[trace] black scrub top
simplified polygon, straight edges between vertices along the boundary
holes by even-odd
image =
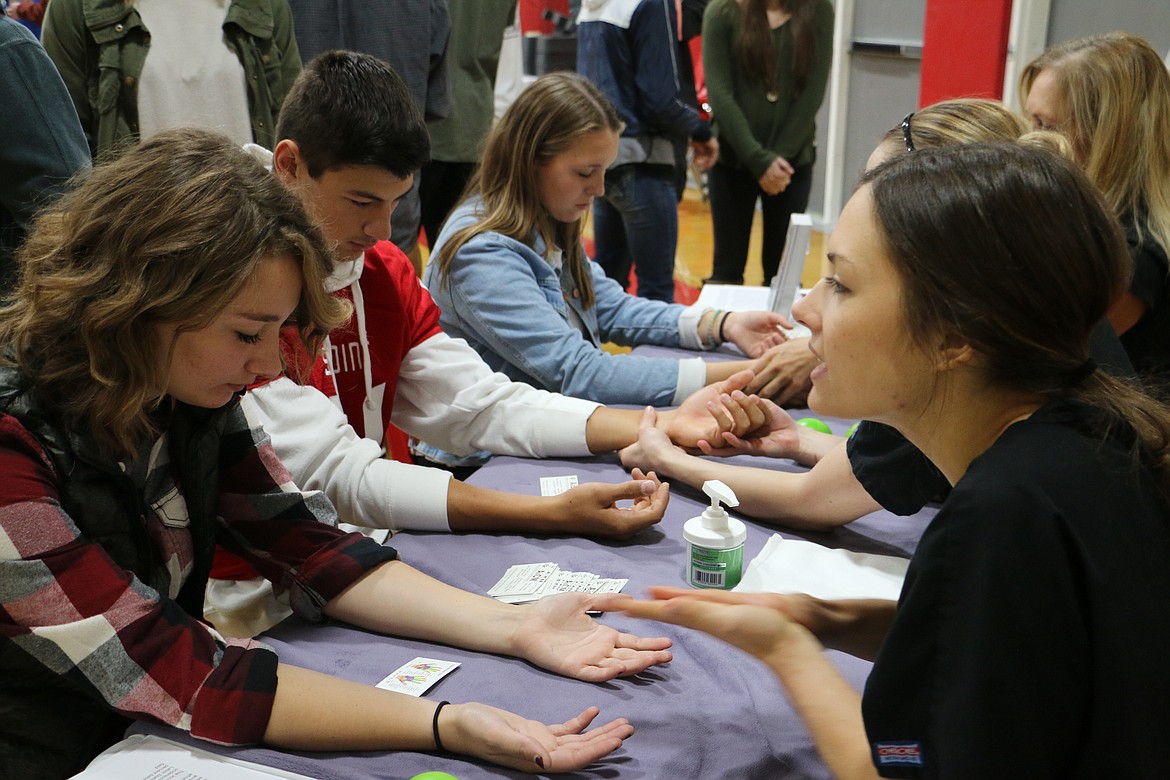
[[[989,450],[975,459],[923,536],[907,574],[896,617],[876,659],[863,695],[863,718],[875,766],[883,776],[941,778],[1165,778],[1170,761],[1170,515],[1148,471],[1134,469],[1129,450],[1116,440],[1103,443],[1082,431],[1091,412],[1056,401],[1008,428]]]
[[[1148,382],[1155,391],[1164,394],[1170,393],[1170,297],[1167,290],[1170,268],[1166,250],[1150,237],[1139,240],[1132,221],[1124,221],[1127,242],[1134,265],[1134,272],[1129,291],[1146,306],[1146,312],[1134,326],[1119,338],[1139,375]]]

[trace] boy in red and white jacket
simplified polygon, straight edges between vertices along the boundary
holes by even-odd
[[[555,497],[509,494],[465,484],[446,471],[394,461],[383,457],[387,423],[457,455],[482,450],[524,457],[581,456],[619,448],[635,441],[642,411],[615,409],[537,389],[493,372],[465,342],[447,337],[438,328],[439,311],[405,256],[388,241],[391,213],[430,151],[425,126],[398,75],[376,58],[350,52],[328,52],[306,65],[282,107],[274,152],[248,147],[301,199],[335,248],[337,264],[328,291],[352,301],[355,310],[350,324],[331,333],[325,355],[302,360],[306,385],[284,377],[250,390],[242,400],[250,416],[260,421],[297,485],[326,492],[344,522],[380,529],[561,533],[625,537],[661,520],[668,498],[667,486],[635,470],[632,481],[616,485],[589,483]],[[722,422],[707,411],[707,401],[747,385],[752,373],[747,372],[695,394],[677,410],[658,414],[658,424],[678,443],[693,447],[699,439],[718,441]],[[218,623],[255,605],[255,594],[240,583],[219,583],[210,590],[208,617]],[[246,620],[247,632],[273,623],[283,612],[269,602],[267,617]],[[616,507],[622,499],[635,499],[632,508]],[[231,566],[221,566],[216,572],[225,577]]]

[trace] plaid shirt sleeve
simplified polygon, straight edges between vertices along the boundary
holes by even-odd
[[[224,744],[260,742],[266,728],[277,683],[277,658],[270,648],[251,640],[226,640],[117,565],[101,546],[86,539],[60,505],[59,477],[42,448],[12,416],[0,416],[0,538],[0,634],[54,672],[72,680],[125,716],[162,723],[189,731],[195,737]]]
[[[288,593],[290,606],[299,615],[311,621],[323,621],[325,604],[373,567],[397,557],[395,549],[382,546],[359,534],[347,534],[336,528],[336,511],[322,492],[300,492],[276,455],[258,420],[250,419],[242,404],[236,404],[230,414],[220,447],[220,517],[224,526],[220,541],[226,548],[247,560],[261,575],[272,582],[277,593]]]

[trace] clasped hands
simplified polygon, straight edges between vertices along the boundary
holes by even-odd
[[[784,191],[790,182],[795,169],[783,157],[776,157],[758,180],[761,189],[768,195],[776,195]]]
[[[736,373],[727,379],[707,386],[693,393],[676,409],[658,413],[648,407],[649,424],[643,417],[640,433],[648,426],[659,432],[667,441],[692,451],[707,446],[717,450],[729,442],[752,438],[769,430],[775,404],[742,392],[755,378],[755,373],[749,369]]]

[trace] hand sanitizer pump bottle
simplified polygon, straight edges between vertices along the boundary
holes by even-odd
[[[739,583],[742,575],[744,545],[746,538],[746,528],[743,522],[730,516],[720,505],[720,501],[732,507],[739,505],[733,490],[719,480],[708,480],[703,485],[703,491],[711,500],[711,505],[699,516],[688,520],[684,526],[687,558],[685,576],[690,586],[702,588],[730,589]]]

